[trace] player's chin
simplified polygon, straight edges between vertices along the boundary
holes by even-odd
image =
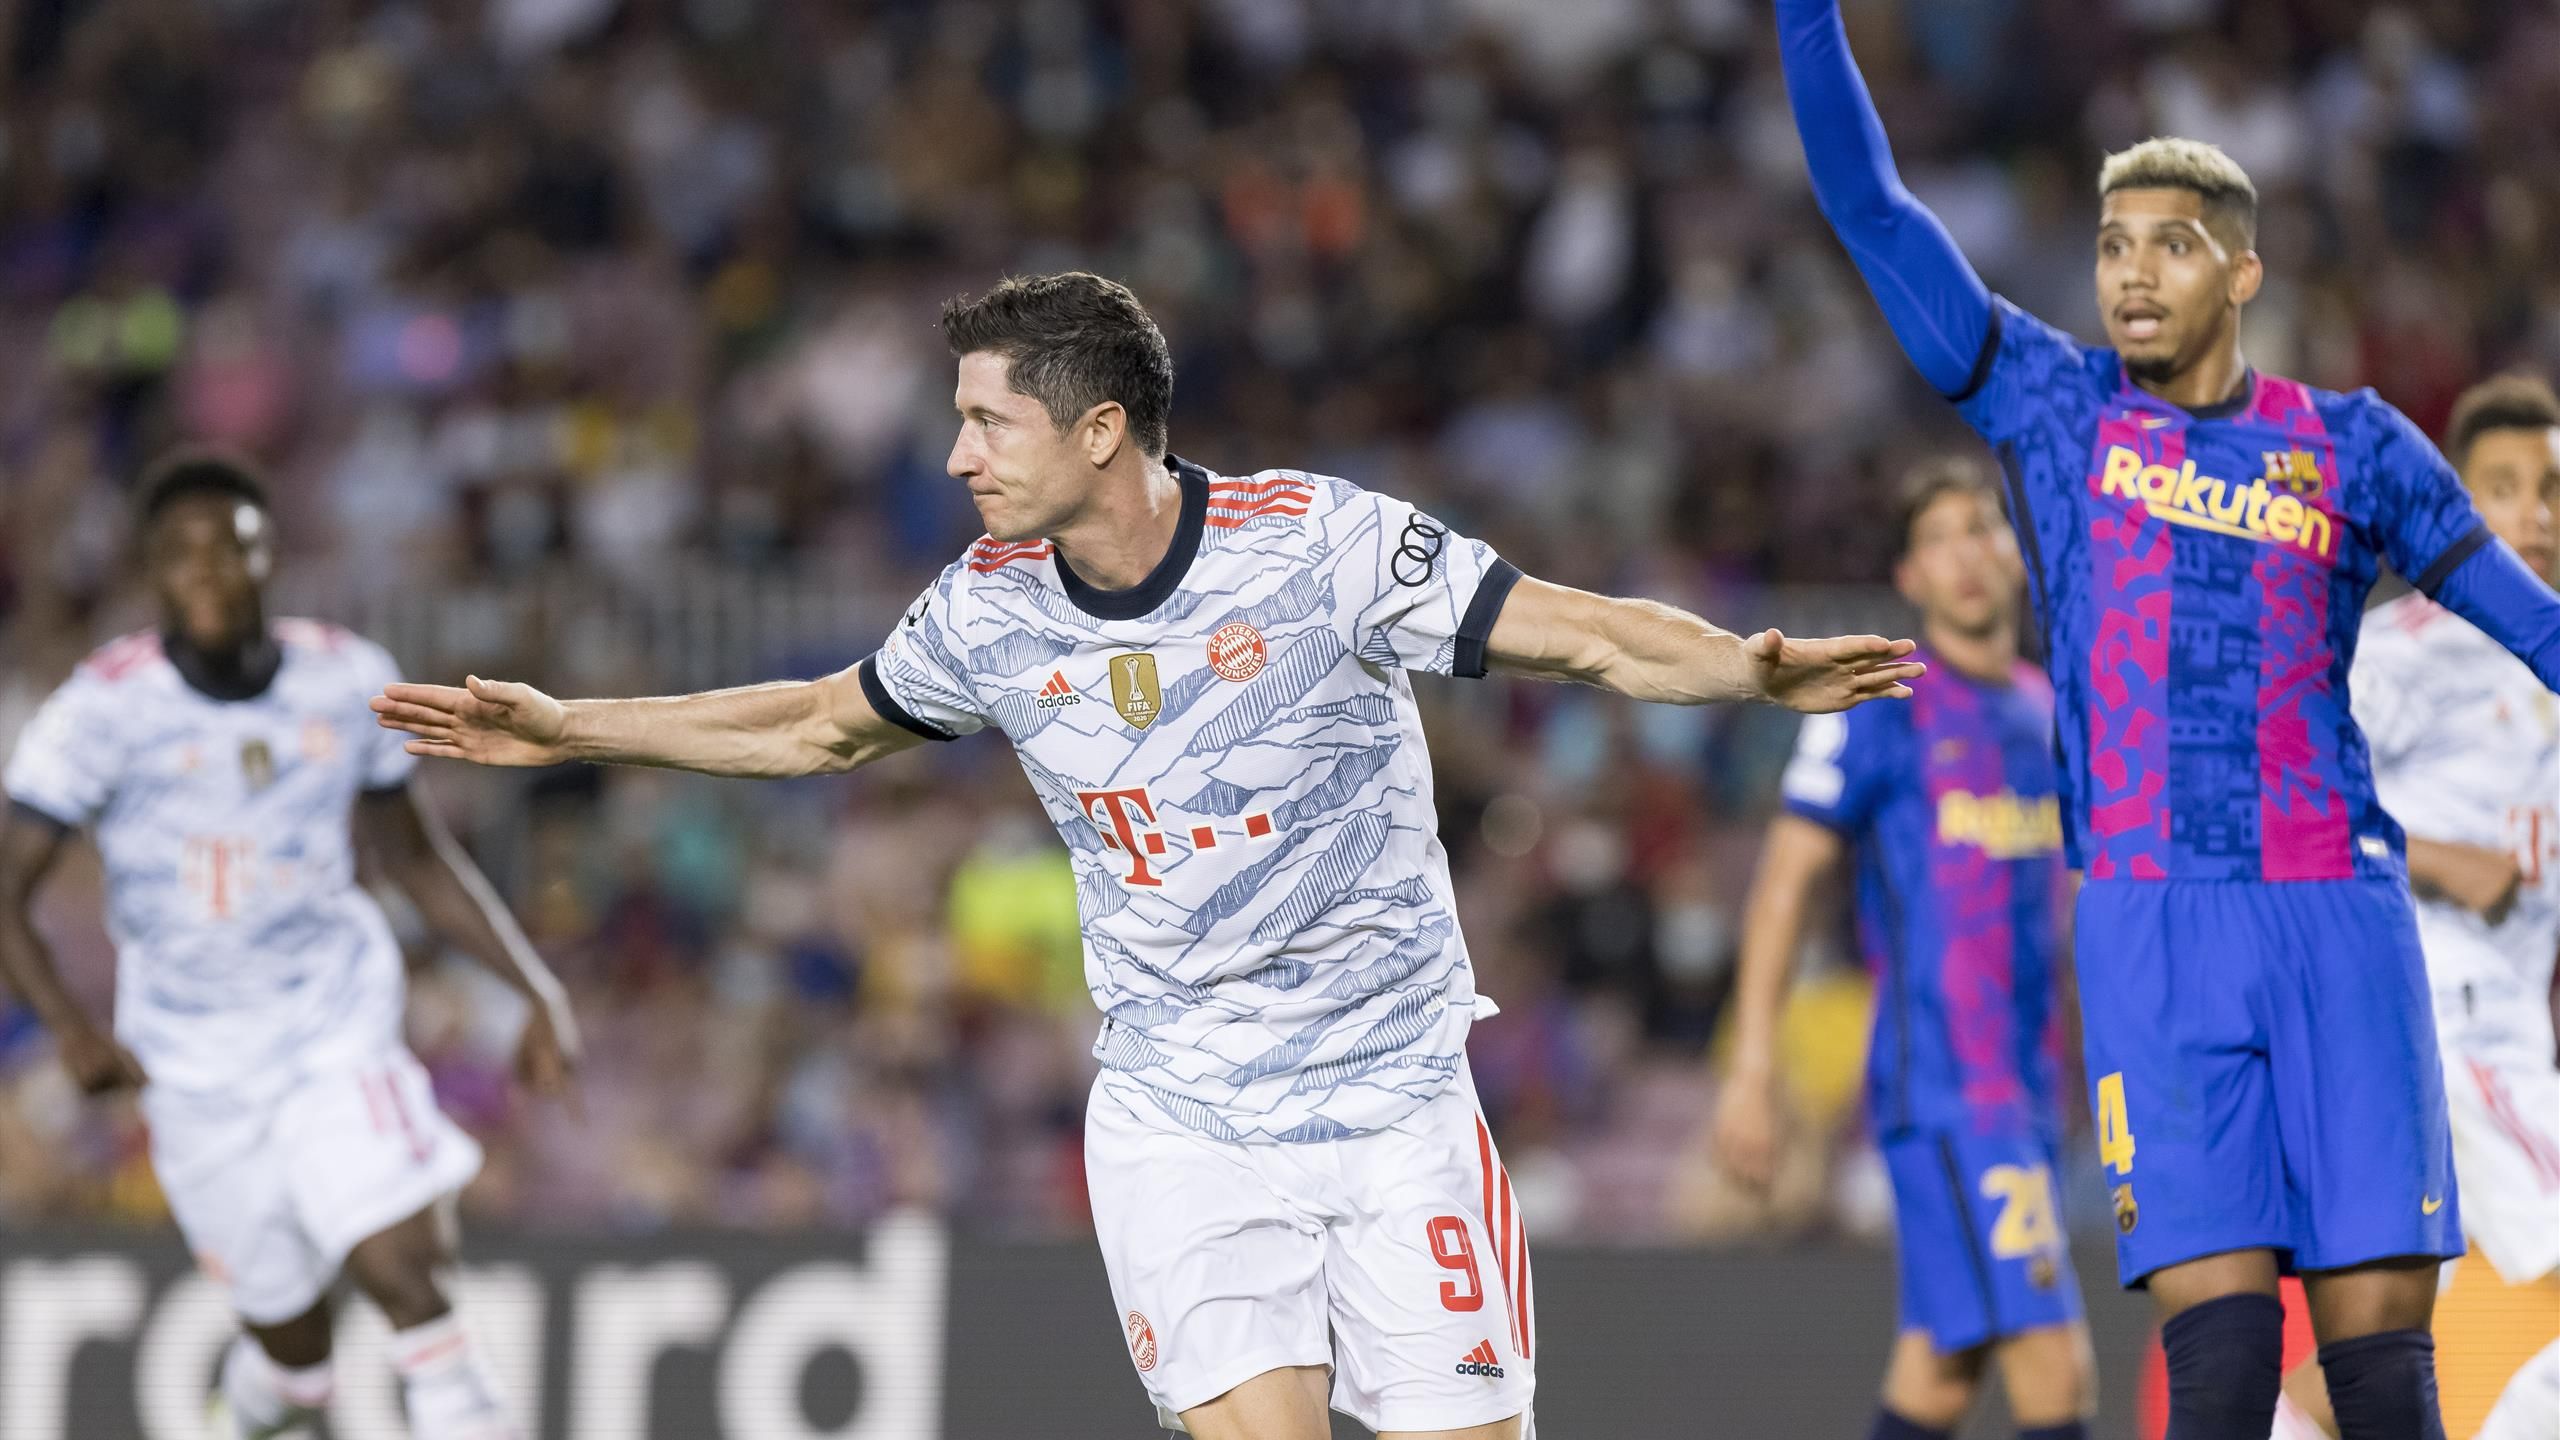
[[[2126,373],[2137,382],[2164,383],[2173,379],[2185,368],[2179,347],[2173,337],[2164,332],[2143,340],[2118,339],[2117,349]]]
[[[994,496],[973,496],[982,526],[989,538],[1001,544],[1010,544],[1037,538],[1032,528]]]

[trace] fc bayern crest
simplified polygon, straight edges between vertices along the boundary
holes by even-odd
[[[1153,1370],[1158,1360],[1158,1348],[1155,1335],[1149,1322],[1142,1313],[1134,1310],[1127,1315],[1126,1332],[1136,1367],[1141,1373]]]
[[[1214,671],[1223,678],[1235,682],[1249,681],[1263,670],[1267,662],[1267,646],[1259,630],[1247,622],[1237,621],[1221,626],[1207,643],[1207,657]]]

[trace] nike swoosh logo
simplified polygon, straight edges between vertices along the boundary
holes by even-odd
[[[2441,1210],[2444,1202],[2441,1198],[2422,1198],[2422,1214],[2432,1216]]]
[[[922,602],[913,610],[907,613],[905,617],[905,625],[910,628],[915,627],[926,613],[929,607],[929,601]]]

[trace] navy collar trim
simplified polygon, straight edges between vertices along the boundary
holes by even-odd
[[[282,648],[270,633],[262,633],[233,655],[215,655],[195,649],[172,627],[162,630],[162,651],[185,684],[200,695],[219,703],[239,703],[256,699],[270,689],[283,666]]]
[[[1204,532],[1210,485],[1208,471],[1170,454],[1165,462],[1178,481],[1181,497],[1177,529],[1167,552],[1144,579],[1128,589],[1110,590],[1094,586],[1073,572],[1062,550],[1054,555],[1058,579],[1068,599],[1086,613],[1102,620],[1132,620],[1153,612],[1178,589],[1199,553]]]

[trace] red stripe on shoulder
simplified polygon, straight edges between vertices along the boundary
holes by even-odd
[[[123,636],[102,646],[83,662],[83,667],[102,680],[112,683],[127,679],[142,667],[161,658],[163,653],[160,637],[156,631],[144,630]]]
[[[1054,548],[1048,541],[1029,541],[1004,544],[983,537],[969,552],[967,567],[973,574],[988,574],[1018,561],[1046,559]]]
[[[971,545],[971,555],[988,555],[1040,549],[1045,548],[1050,542],[1038,539],[1010,542],[999,542],[988,536],[982,536]]]
[[[1259,494],[1285,490],[1294,490],[1312,493],[1312,482],[1302,477],[1291,475],[1281,475],[1262,481],[1222,480],[1212,481],[1208,487],[1212,496],[1235,494]]]

